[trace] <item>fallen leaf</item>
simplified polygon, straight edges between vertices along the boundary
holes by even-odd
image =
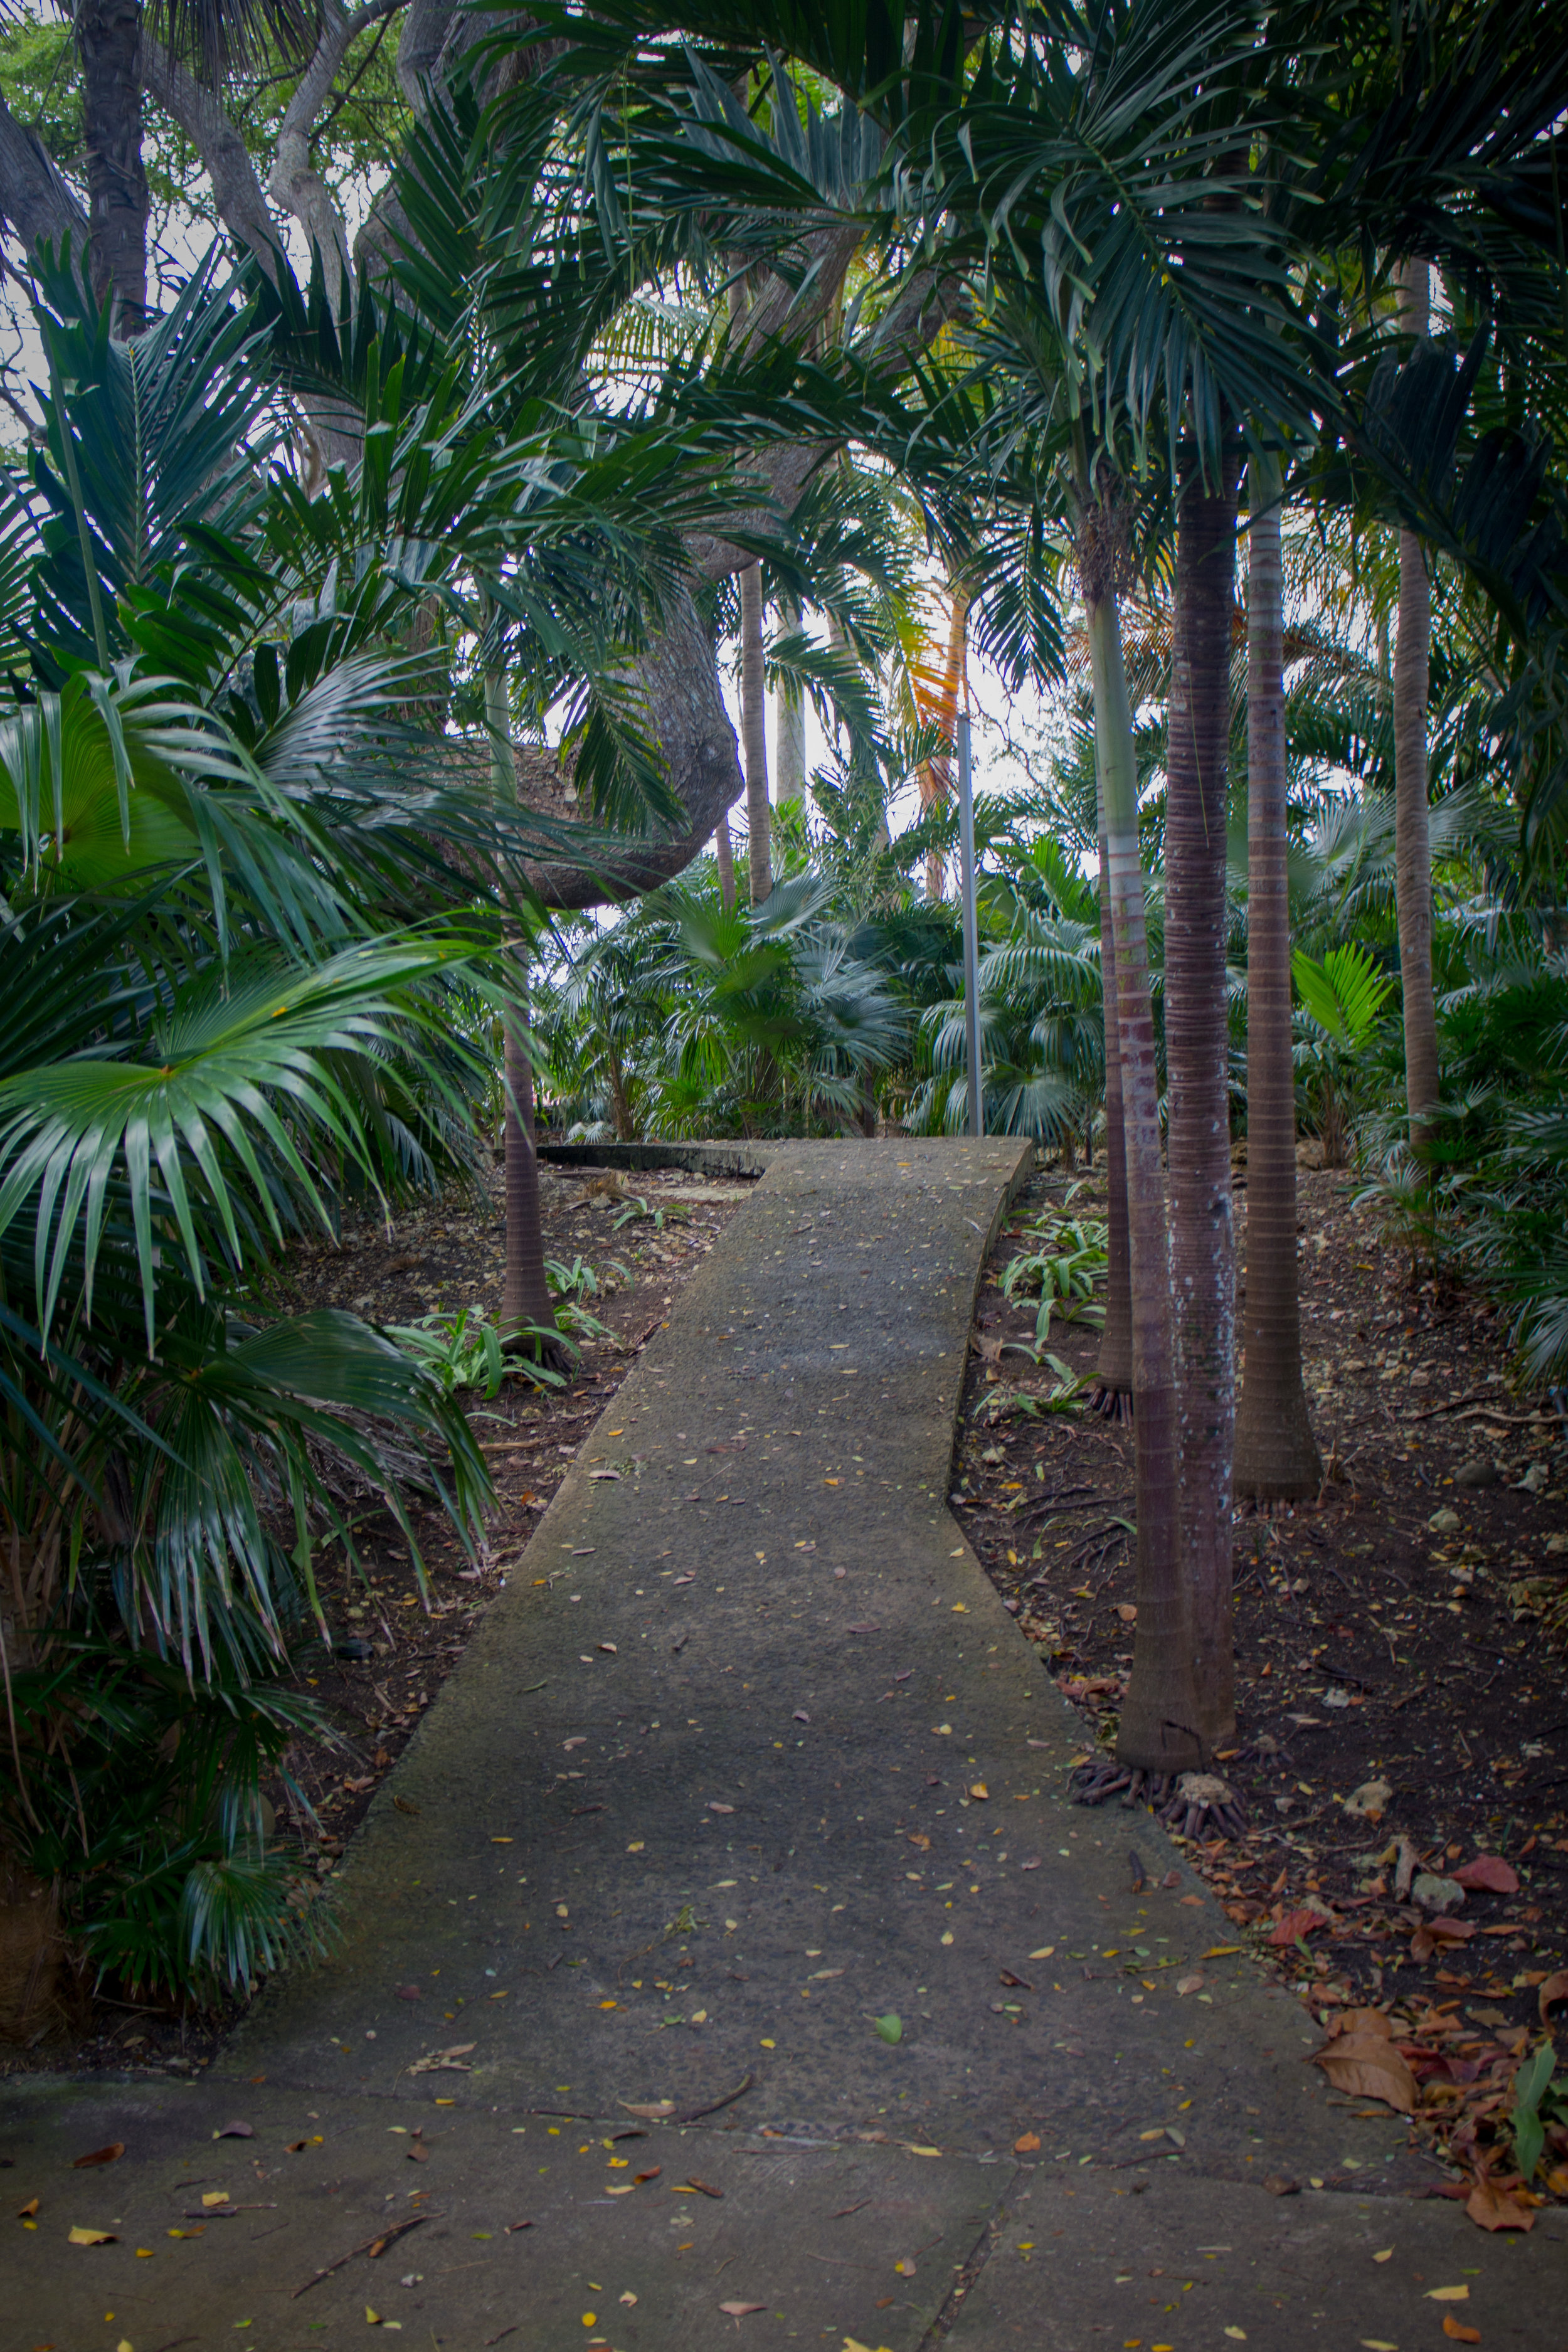
[[[1202,1907],[1205,1898],[1197,1895],[1188,1895],[1180,1898],[1180,1907]]]
[[[1441,2302],[1456,2302],[1468,2300],[1469,2296],[1469,2288],[1467,2283],[1461,2284],[1443,2286],[1426,2291],[1426,2298]]]
[[[1384,2263],[1391,2260],[1394,2250],[1392,2248],[1374,2252],[1373,2258],[1375,2263]]]
[[[1223,2333],[1227,2338],[1244,2342],[1247,2340],[1246,2331],[1237,2326],[1228,2326],[1224,2328]]]
[[[864,1622],[848,1625],[846,1631],[851,1634],[867,1635],[878,1633],[880,1629],[879,1624],[872,1622]]]
[[[1039,2136],[1033,2133],[1026,2133],[1014,2143],[1015,2153],[1031,2153],[1038,2150],[1042,2144]]]
[[[734,2301],[725,2301],[718,2306],[722,2313],[735,2318],[763,2311],[767,2307],[763,2304]]]
[[[531,2218],[505,2226],[505,2234],[512,2234],[531,2228],[534,2224]]]
[[[1495,1855],[1481,1853],[1450,1873],[1454,1881],[1469,1891],[1481,1890],[1505,1895],[1518,1893],[1521,1884],[1518,1874],[1509,1864]]]
[[[1265,2177],[1263,2184],[1267,2192],[1277,2197],[1284,2197],[1300,2193],[1300,2182],[1289,2177],[1279,2174],[1270,2174]]]
[[[1478,2345],[1481,2340],[1480,2331],[1475,2327],[1457,2320],[1450,2315],[1444,2315],[1443,2328],[1444,2335],[1452,2339]]]
[[[1175,1989],[1178,1997],[1184,1996],[1202,1990],[1206,1980],[1202,1969],[1198,1969],[1187,1973],[1178,1979]]]
[[[125,2151],[125,2144],[117,2142],[109,2144],[73,2160],[73,2168],[86,2168],[109,2165],[119,2159]]]
[[[116,2235],[113,2231],[73,2226],[68,2232],[68,2242],[75,2245],[90,2246],[118,2242]]]
[[[978,1781],[969,1787],[968,1793],[972,1799],[984,1801],[988,1800],[989,1791],[986,1784]]]
[[[1034,1991],[1032,1984],[1006,1969],[1001,1969],[999,1973],[999,1982],[1006,1987]]]
[[[1568,1970],[1554,1972],[1544,1979],[1540,1985],[1538,1992],[1538,2009],[1542,2024],[1548,2023],[1548,2011],[1553,2005],[1568,2000]]]
[[[231,2203],[230,2194],[226,2189],[208,2192],[204,2192],[201,2200],[203,2208],[226,2207]]]
[[[422,1988],[416,1984],[408,1984],[396,1989],[395,1997],[405,2000],[416,2000],[422,1998]]]
[[[429,2151],[420,2141],[411,2141],[410,2148],[405,2152],[407,2159],[422,2163],[429,2161]]]
[[[722,2190],[691,2175],[685,2185],[713,2200],[721,2200],[723,2196]]]
[[[1488,2180],[1479,2180],[1466,2201],[1466,2212],[1472,2221],[1486,2231],[1510,2230],[1529,2231],[1533,2226],[1535,2215],[1531,2206],[1519,2202]]]
[[[1321,2065],[1332,2087],[1354,2097],[1375,2097],[1402,2114],[1415,2113],[1417,2094],[1415,2074],[1399,2051],[1379,2034],[1359,2032],[1340,2036],[1312,2055],[1312,2063]]]
[[[901,2042],[903,2030],[900,2018],[895,2013],[889,2013],[872,2020],[876,2032],[888,2044],[896,2045]]]
[[[36,2195],[18,2210],[17,2218],[27,2219],[37,2214],[40,2206],[40,2198]]]
[[[615,1655],[618,1655],[618,1647],[614,1642],[602,1641],[596,1645],[599,1652]]]
[[[405,1814],[417,1816],[421,1811],[417,1804],[399,1794],[395,1794],[393,1801],[395,1808]]]
[[[1290,1945],[1298,1938],[1321,1929],[1327,1924],[1321,1912],[1302,1908],[1289,1911],[1276,1923],[1268,1938],[1269,1946],[1280,1948]]]
[[[660,2175],[662,2168],[658,2166],[634,2174],[634,2184],[641,2185],[658,2179]]]
[[[254,2137],[253,2127],[242,2121],[234,2121],[227,2124],[214,2135],[215,2138],[231,2137],[248,2138]]]
[[[732,1805],[716,1801],[710,1802],[708,1809],[717,1813],[723,1814],[732,1814],[735,1809]]]
[[[625,2111],[647,2120],[659,2120],[675,2112],[674,2101],[666,2100],[653,2103],[635,2104],[623,2101],[618,2102]]]

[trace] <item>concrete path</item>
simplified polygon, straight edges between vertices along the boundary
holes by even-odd
[[[380,2326],[422,2345],[698,2352],[732,2342],[913,2351],[949,2328],[955,2348],[1442,2344],[1444,2315],[1527,2352],[1568,2346],[1568,2231],[1552,2212],[1523,2247],[1484,2238],[1451,2205],[1411,2201],[1435,2177],[1394,2119],[1334,2100],[1302,2057],[1317,2038],[1294,1996],[1262,1981],[1148,1816],[1072,1812],[1062,1793],[1080,1728],[999,1603],[944,1503],[978,1273],[1026,1154],[992,1141],[772,1146],[765,1176],[606,1413],[349,1853],[337,1886],[346,1933],[331,1962],[273,1989],[203,2083],[7,2085],[0,2151],[33,2229],[12,2228],[0,2342],[31,2348],[348,2346]],[[72,2158],[121,2139],[113,2166],[73,2172]],[[72,2225],[112,2231],[110,2244],[69,2245]]]

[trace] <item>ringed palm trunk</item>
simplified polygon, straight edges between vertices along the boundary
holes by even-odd
[[[1167,760],[1165,1013],[1172,1265],[1180,1418],[1182,1549],[1190,1589],[1201,1728],[1210,1750],[1234,1727],[1232,1476],[1235,1420],[1235,1257],[1228,1118],[1229,1045],[1226,947],[1226,788],[1237,467],[1234,444],[1227,444],[1218,485],[1203,484],[1193,463],[1185,463],[1179,509]]]
[[[797,684],[787,680],[782,684],[779,694],[775,741],[774,795],[781,809],[787,801],[800,801],[804,797],[805,779],[805,719],[804,693]],[[797,633],[803,625],[800,605],[792,601],[784,605],[781,618],[786,633]]]
[[[98,303],[112,302],[111,330],[122,338],[141,332],[146,317],[146,230],[150,197],[142,159],[142,12],[139,0],[79,0],[73,13],[74,37],[81,62],[83,121],[89,208],[91,287]]]
[[[1114,962],[1129,1237],[1137,1533],[1137,1615],[1132,1668],[1121,1716],[1116,1753],[1121,1765],[1158,1776],[1201,1764],[1190,1596],[1182,1571],[1181,1522],[1177,1506],[1178,1449],[1173,1322],[1161,1156],[1158,1075],[1150,989],[1143,881],[1139,852],[1136,769],[1116,595],[1086,581]]]
[[[771,812],[768,782],[761,565],[753,562],[740,573],[742,641],[741,688],[742,747],[746,782],[749,883],[752,906],[759,906],[769,895],[773,886],[771,865]]]
[[[1426,726],[1430,661],[1430,584],[1425,552],[1418,534],[1403,529],[1399,534],[1397,626],[1394,660],[1396,905],[1402,989],[1407,1104],[1411,1144],[1418,1150],[1429,1142],[1440,1089],[1432,964],[1432,893],[1428,819],[1428,753]],[[1424,336],[1428,327],[1429,274],[1426,262],[1412,259],[1400,269],[1400,324],[1406,333]]]
[[[1100,781],[1099,816],[1100,898],[1107,1137],[1108,1265],[1104,1323],[1095,1378],[1094,1408],[1109,1418],[1128,1413],[1133,1384],[1131,1268],[1128,1226],[1127,1171],[1118,1009],[1118,971],[1103,784]]]
[[[1249,466],[1247,663],[1248,789],[1247,1226],[1244,1324],[1245,1370],[1236,1432],[1235,1478],[1237,1493],[1271,1503],[1316,1494],[1322,1473],[1302,1382],[1296,1230],[1295,1087],[1292,1051],[1279,499],[1282,476],[1277,460],[1254,457]]]
[[[732,841],[727,814],[721,817],[713,838],[722,905],[727,912],[733,907],[735,898],[735,875]]]
[[[554,1331],[554,1311],[545,1274],[534,1122],[535,1103],[529,1036],[527,941],[516,933],[508,940],[507,953],[512,971],[512,995],[503,1018],[505,1255],[500,1327],[501,1344],[509,1352],[537,1350],[562,1370],[569,1360],[557,1342],[541,1343],[525,1335],[528,1326]],[[498,669],[486,672],[486,719],[489,733],[492,787],[500,805],[516,801],[516,776],[510,749],[510,717],[504,673]]]

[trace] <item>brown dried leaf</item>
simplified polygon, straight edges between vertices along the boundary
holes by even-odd
[[[1568,1970],[1560,1970],[1546,1977],[1540,1985],[1538,1992],[1539,2013],[1543,2025],[1548,2022],[1548,2012],[1552,2006],[1568,2000]]]
[[[1414,2113],[1416,2103],[1416,2081],[1406,2061],[1392,2044],[1376,2034],[1367,2033],[1339,2037],[1313,2055],[1312,2062],[1321,2066],[1331,2086],[1352,2096],[1376,2098],[1401,2113]]]
[[[1535,2217],[1532,2208],[1518,2202],[1489,2181],[1479,2180],[1467,2200],[1466,2210],[1468,2217],[1480,2227],[1489,2231],[1503,2230],[1528,2231],[1533,2227]]]
[[[734,2318],[763,2311],[766,2307],[764,2304],[735,2301],[725,2301],[718,2306],[722,2313]]]
[[[1483,1890],[1502,1895],[1510,1895],[1519,1892],[1521,1881],[1512,1867],[1497,1856],[1482,1853],[1450,1873],[1454,1881],[1468,1891]]]
[[[125,2153],[125,2143],[114,2142],[86,2154],[73,2160],[73,2168],[87,2168],[110,2165],[119,2159]]]

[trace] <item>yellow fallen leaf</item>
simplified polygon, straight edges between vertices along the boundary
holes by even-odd
[[[364,2308],[364,2314],[367,2324],[374,2325],[382,2325],[380,2315],[372,2307],[367,2305]]]
[[[1392,2259],[1394,2249],[1390,2248],[1373,2252],[1373,2259],[1379,2263],[1384,2263]]]
[[[631,2307],[636,2305],[638,2300],[637,2295],[629,2290],[621,2294],[619,2301],[623,2306]]]
[[[228,2191],[203,2192],[202,2202],[204,2208],[226,2205],[231,2201]]]
[[[1243,1950],[1243,1947],[1233,1945],[1212,1948],[1200,1956],[1205,1959],[1234,1955]]]
[[[968,1793],[972,1799],[979,1801],[987,1801],[989,1793],[987,1785],[980,1780],[969,1786]]]
[[[114,2232],[107,2231],[73,2226],[68,2232],[68,2243],[88,2246],[118,2242]]]
[[[952,1604],[952,1613],[967,1613],[966,1603]]]
[[[1396,2344],[1382,2339],[1360,2339],[1362,2352],[1399,2352]]]
[[[1436,2300],[1442,2302],[1456,2302],[1468,2300],[1469,2289],[1468,2284],[1461,2284],[1443,2286],[1426,2291],[1426,2299]]]
[[[1223,2332],[1227,2338],[1244,2342],[1247,2340],[1246,2331],[1237,2326],[1227,2326]]]
[[[951,1947],[954,1939],[951,1929],[943,1932],[940,1939],[941,1944],[944,1947]]]
[[[1055,1946],[1047,1946],[1031,1952],[1027,1957],[1032,1960],[1053,1957]]]

